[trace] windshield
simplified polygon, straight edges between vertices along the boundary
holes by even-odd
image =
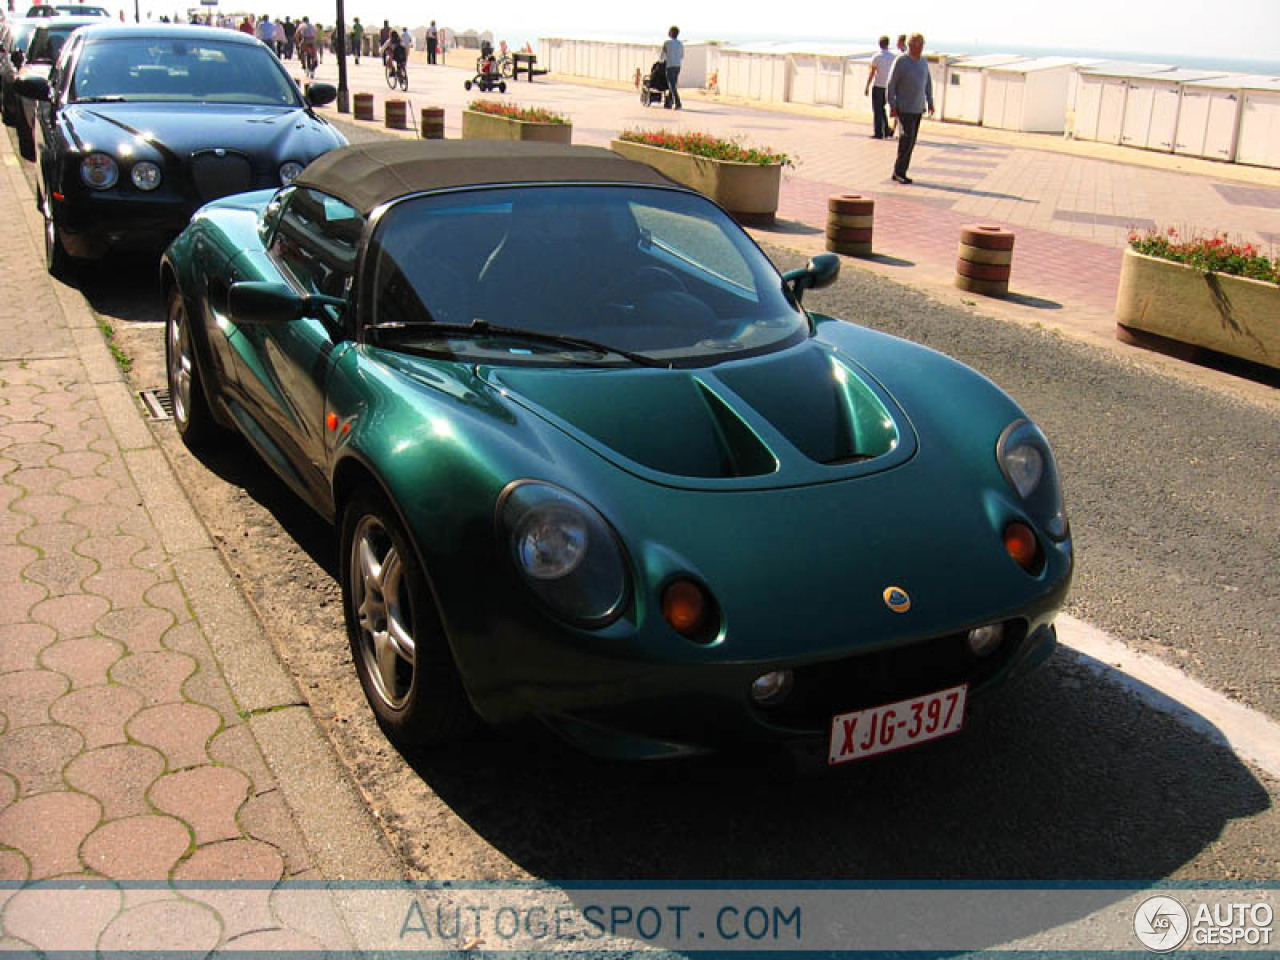
[[[394,204],[382,218],[370,248],[374,264],[373,309],[380,342],[399,347],[445,353],[480,362],[536,363],[585,362],[590,351],[552,337],[574,338],[640,355],[664,365],[696,366],[788,345],[808,336],[807,318],[783,293],[780,277],[768,259],[730,218],[703,197],[663,188],[567,185],[493,188],[416,197]],[[480,320],[479,331],[432,330],[432,324],[466,327]],[[504,336],[484,336],[484,325],[503,328]],[[629,363],[625,355],[606,355],[605,362]],[[520,329],[539,336],[523,338],[511,335]]]
[[[112,99],[147,101],[238,103],[300,106],[295,87],[266,48],[258,44],[221,43],[212,30],[210,38],[127,37],[88,43],[76,66],[71,88],[72,101]]]
[[[53,63],[72,32],[79,28],[83,24],[71,24],[52,27],[40,27],[36,32],[29,47],[27,60],[31,63]]]

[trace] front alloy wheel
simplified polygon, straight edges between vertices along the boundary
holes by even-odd
[[[41,204],[41,212],[43,216],[44,232],[44,247],[46,267],[49,274],[55,277],[62,278],[70,274],[71,260],[60,240],[57,226],[52,213],[51,203],[45,198]]]
[[[344,510],[342,528],[342,587],[348,635],[361,684],[378,720],[392,740],[411,746],[453,739],[468,730],[475,721],[416,556],[392,508],[378,490],[368,487],[359,490]]]

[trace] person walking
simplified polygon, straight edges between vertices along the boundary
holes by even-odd
[[[926,109],[931,117],[934,112],[934,106],[931,77],[928,64],[922,57],[925,39],[921,33],[914,33],[908,38],[908,54],[895,58],[886,87],[886,94],[892,115],[897,117],[901,131],[892,180],[905,185],[913,182],[907,173],[922,117]]]
[[[429,66],[437,64],[437,54],[439,43],[439,32],[435,20],[431,20],[426,35],[426,42],[428,61]]]
[[[683,58],[683,44],[678,39],[679,29],[676,25],[669,28],[668,38],[663,44],[660,58],[665,66],[668,88],[664,101],[664,108],[679,110],[683,108],[678,91],[678,78],[681,70]]]
[[[354,53],[354,63],[359,66],[361,56],[364,36],[364,30],[363,26],[360,22],[359,17],[355,17],[350,32],[351,48]]]
[[[886,110],[886,88],[890,71],[896,57],[889,49],[890,38],[886,35],[879,37],[879,52],[872,58],[864,95],[870,94],[872,98],[873,126],[873,139],[888,139],[892,138]]]

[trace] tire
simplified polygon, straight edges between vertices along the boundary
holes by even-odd
[[[512,60],[508,58],[501,61],[500,70],[502,76],[509,79],[514,77],[514,64]]]
[[[358,489],[343,511],[341,533],[341,579],[347,632],[361,685],[376,717],[390,739],[399,744],[419,746],[457,739],[475,730],[477,722],[461,682],[416,553],[397,516],[381,491],[369,485]]]
[[[464,83],[464,90],[470,91],[472,87],[472,81],[467,79]]]
[[[498,82],[497,87],[498,91],[505,94],[507,88],[505,82]]]
[[[61,279],[68,279],[73,273],[73,260],[66,251],[59,237],[56,223],[53,218],[52,211],[42,197],[38,196],[38,204],[42,214],[44,225],[44,249],[46,269],[51,276]]]
[[[35,161],[36,157],[34,134],[31,127],[26,124],[24,117],[20,111],[17,117],[16,128],[20,156],[25,160],[31,162]]]
[[[190,326],[186,302],[176,285],[170,292],[166,314],[165,349],[167,381],[173,412],[173,419],[179,434],[187,446],[194,450],[210,447],[221,432],[209,409]]]
[[[407,73],[407,70],[402,68],[398,72],[398,82],[401,90],[407,92],[409,84]]]
[[[396,73],[393,68],[384,68],[386,74],[385,78],[389,88],[391,89],[395,89],[397,81]]]

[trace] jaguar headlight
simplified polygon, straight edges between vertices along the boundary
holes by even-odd
[[[92,189],[103,190],[110,189],[118,182],[118,166],[115,160],[107,154],[99,152],[94,152],[85,157],[82,161],[80,167],[80,175],[83,182]]]
[[[1057,468],[1048,442],[1038,427],[1029,420],[1020,419],[1010,424],[1002,433],[996,446],[996,456],[1005,478],[1023,502],[1032,517],[1053,540],[1064,540],[1067,535],[1067,523]]]
[[[631,588],[627,565],[618,537],[600,513],[579,497],[557,487],[539,481],[519,481],[508,486],[498,501],[497,516],[500,544],[527,585],[558,615],[580,625],[599,626],[614,620],[623,611]]]
[[[130,177],[133,183],[139,190],[146,191],[154,190],[160,185],[162,177],[160,169],[158,165],[148,160],[134,164],[130,172]]]
[[[295,161],[290,161],[281,165],[278,171],[279,178],[282,185],[288,185],[302,173],[304,165]]]

